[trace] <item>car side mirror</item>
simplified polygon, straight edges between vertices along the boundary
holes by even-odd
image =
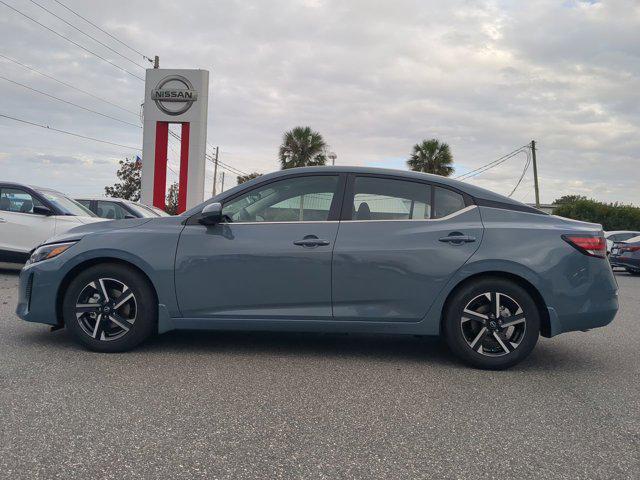
[[[33,213],[39,215],[49,216],[53,214],[53,213],[50,208],[49,208],[45,206],[33,206]]]
[[[202,210],[200,219],[198,220],[200,224],[207,225],[215,225],[222,222],[222,203],[215,202],[206,205]]]

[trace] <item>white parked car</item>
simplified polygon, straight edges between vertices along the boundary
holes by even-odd
[[[608,231],[604,233],[607,244],[607,254],[611,253],[611,249],[614,243],[628,240],[633,237],[639,236],[640,232],[636,231]]]
[[[80,204],[59,192],[49,189],[5,182],[0,182],[0,268],[12,268],[19,267],[27,261],[31,250],[53,236],[67,231],[82,224],[104,221]]]

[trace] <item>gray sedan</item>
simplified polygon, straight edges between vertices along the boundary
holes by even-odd
[[[363,332],[443,336],[454,353],[471,365],[498,370],[518,363],[532,351],[540,335],[550,337],[566,332],[605,326],[613,320],[618,308],[617,286],[606,257],[606,245],[601,226],[552,216],[487,190],[447,178],[413,172],[353,167],[316,167],[281,171],[246,182],[176,217],[125,220],[88,225],[51,239],[36,249],[20,277],[19,316],[25,320],[67,328],[79,343],[98,352],[128,351],[153,334],[175,329],[311,331],[324,332]]]

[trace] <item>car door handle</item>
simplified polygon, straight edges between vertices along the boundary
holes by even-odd
[[[299,240],[294,241],[293,244],[299,246],[307,247],[326,246],[331,243],[327,240],[320,239],[316,237],[309,236]]]
[[[444,237],[439,238],[439,242],[445,242],[453,244],[459,244],[475,242],[476,238],[471,236],[459,234],[451,234]]]
[[[5,223],[7,222],[4,218],[0,218],[0,223]]]

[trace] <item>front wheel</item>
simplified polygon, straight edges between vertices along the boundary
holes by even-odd
[[[517,364],[531,352],[537,342],[540,329],[540,319],[538,309],[534,301],[527,291],[516,283],[505,279],[487,277],[467,284],[457,291],[447,305],[444,321],[444,334],[448,345],[454,354],[470,365],[485,369],[505,369]]]
[[[119,352],[131,349],[146,339],[153,333],[157,323],[157,304],[151,287],[145,278],[138,272],[125,266],[113,264],[101,264],[87,269],[73,279],[66,290],[63,302],[63,313],[65,325],[76,340],[91,350],[103,352]]]

